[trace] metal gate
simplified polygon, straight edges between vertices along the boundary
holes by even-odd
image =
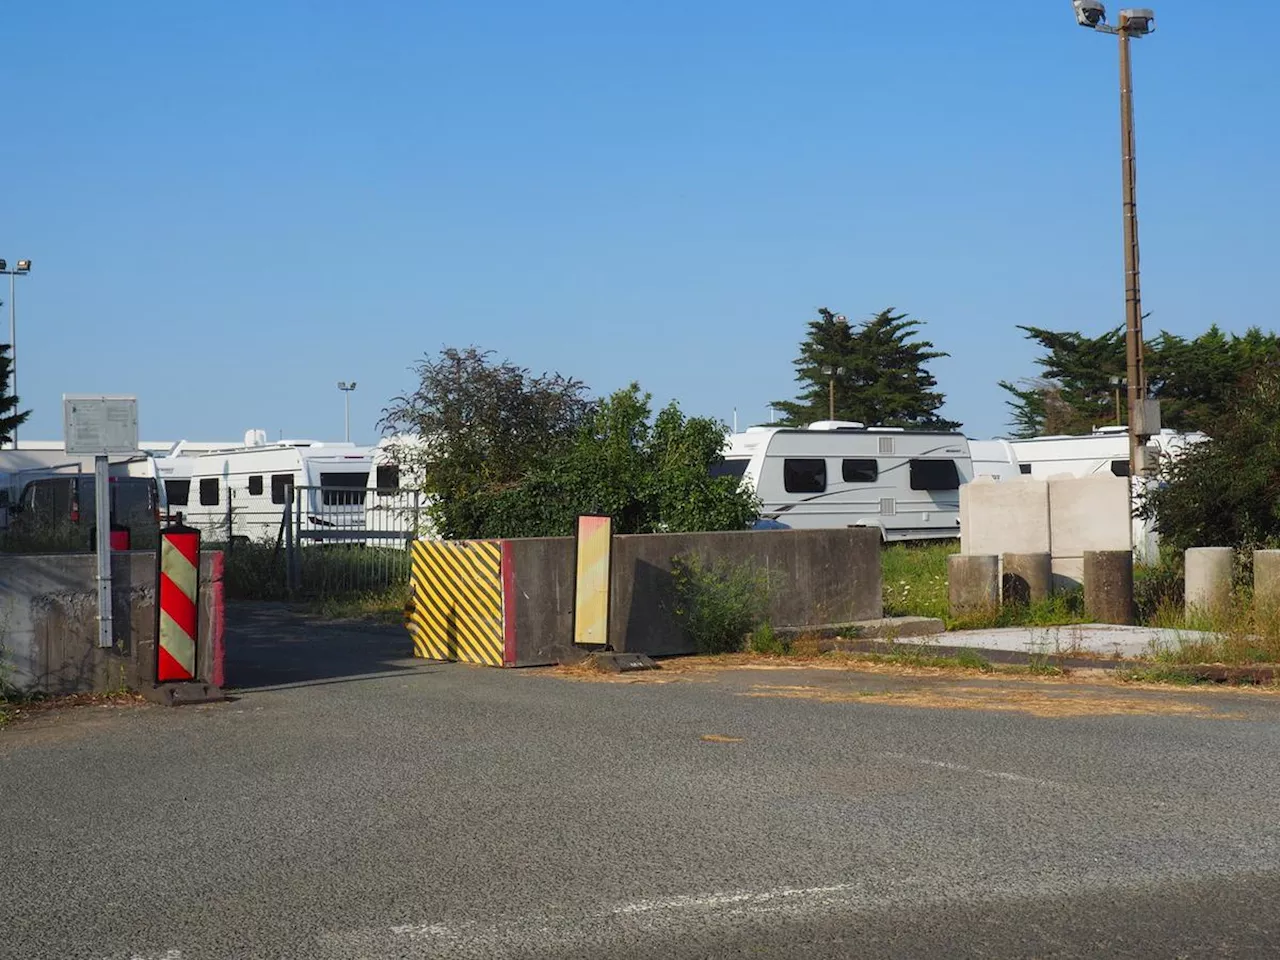
[[[309,486],[292,488],[281,519],[280,533],[287,561],[290,593],[315,596],[383,590],[408,584],[411,566],[408,546],[422,533],[425,516],[422,493],[416,490]]]

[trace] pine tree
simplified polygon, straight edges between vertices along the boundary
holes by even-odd
[[[7,344],[0,344],[0,443],[11,443],[14,430],[23,424],[30,416],[30,411],[18,413],[19,398],[10,394],[10,384],[12,373],[12,360],[10,356],[11,347]]]
[[[822,307],[817,320],[812,321],[794,364],[802,390],[796,400],[774,402],[788,424],[798,425],[828,418],[831,382],[834,378],[835,419],[857,421],[872,426],[895,426],[953,430],[960,426],[937,413],[945,401],[926,363],[949,354],[933,349],[933,343],[915,338],[922,324],[888,308],[855,328],[846,318]]]
[[[1041,371],[1037,377],[1014,384],[1003,380],[999,385],[1013,396],[1008,402],[1015,436],[1026,437],[1050,434],[1086,434],[1095,426],[1116,423],[1114,380],[1126,376],[1125,338],[1122,327],[1094,337],[1033,327],[1019,327],[1045,351],[1036,362]],[[1280,337],[1253,327],[1242,336],[1226,334],[1215,325],[1203,334],[1190,340],[1163,331],[1145,343],[1145,360],[1149,394],[1161,402],[1162,426],[1182,431],[1200,430],[1212,434],[1228,409],[1233,390],[1256,369],[1280,359]],[[1127,422],[1122,389],[1121,422]]]

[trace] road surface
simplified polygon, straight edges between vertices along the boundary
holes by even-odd
[[[508,957],[1275,957],[1280,951],[1277,811],[1280,807],[1280,697],[1267,693],[1150,691],[951,676],[920,677],[837,670],[668,671],[640,682],[606,682],[406,660],[400,630],[301,623],[264,607],[235,615],[229,640],[235,702],[196,708],[112,707],[61,711],[0,730],[0,957],[113,960],[483,958]]]

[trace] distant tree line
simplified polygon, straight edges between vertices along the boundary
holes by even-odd
[[[1026,326],[1018,328],[1042,348],[1039,376],[1013,383],[1004,380],[999,385],[1013,397],[1008,402],[1014,435],[1021,438],[1048,435],[1089,433],[1094,427],[1116,423],[1115,400],[1117,388],[1123,396],[1125,385],[1115,383],[1126,376],[1125,337],[1123,327],[1092,338],[1083,334]],[[1256,369],[1280,359],[1280,339],[1253,326],[1242,335],[1228,335],[1216,326],[1192,340],[1164,332],[1146,342],[1145,359],[1149,395],[1161,401],[1162,426],[1184,432],[1200,430],[1212,435],[1219,431],[1237,389]],[[1120,422],[1127,422],[1126,404],[1122,400]]]

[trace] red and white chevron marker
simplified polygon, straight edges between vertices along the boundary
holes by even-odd
[[[193,681],[196,676],[196,655],[198,631],[199,565],[200,534],[198,530],[181,524],[162,529],[159,568],[157,651],[157,682]]]

